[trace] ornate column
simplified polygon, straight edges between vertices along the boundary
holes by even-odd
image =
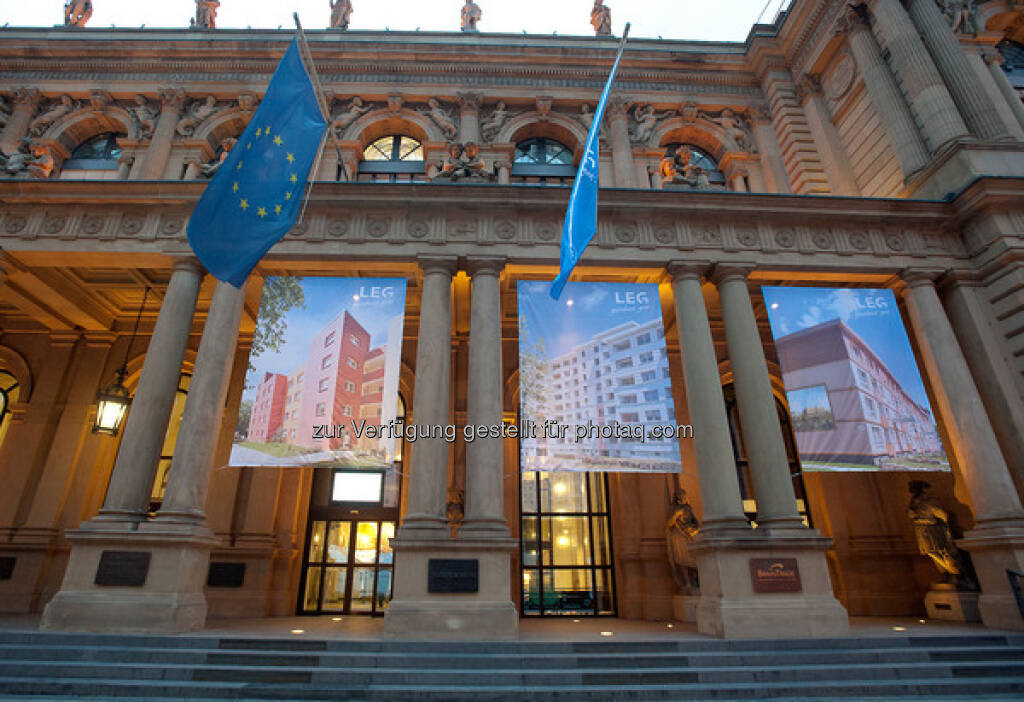
[[[998,51],[991,49],[983,53],[982,58],[986,63],[996,85],[1011,109],[1019,125],[1024,129],[1024,105],[1001,67],[1003,60]]]
[[[908,12],[934,62],[937,69],[971,132],[976,136],[985,139],[1006,138],[1010,136],[994,106],[975,76],[967,56],[939,8],[934,0],[907,0]]]
[[[635,187],[632,151],[628,129],[628,113],[629,103],[627,99],[614,97],[609,99],[607,107],[607,112],[609,123],[609,137],[611,144],[615,186],[621,188],[630,188]]]
[[[1017,608],[1006,574],[1007,569],[1024,570],[1024,511],[976,385],[933,283],[933,274],[923,271],[906,270],[901,277],[908,283],[904,296],[910,321],[933,393],[948,436],[954,460],[969,494],[976,525],[959,543],[971,553],[982,591],[978,603],[985,626],[1024,630],[1024,620]]]
[[[470,142],[480,143],[479,112],[482,100],[482,94],[473,92],[458,93],[460,113],[460,139],[463,144]]]
[[[701,285],[701,277],[710,267],[709,263],[672,261],[669,265],[679,334],[690,422],[694,427],[693,442],[703,507],[702,530],[706,533],[733,530],[749,531],[750,527],[742,511],[741,495],[732,448],[732,443],[718,369],[718,365]]]
[[[8,121],[0,134],[0,151],[9,155],[18,149],[20,139],[28,134],[28,129],[41,100],[40,91],[36,88],[29,88],[21,87],[14,92],[13,109]]]
[[[806,74],[796,85],[798,98],[800,98],[814,140],[821,152],[821,162],[828,178],[834,194],[845,196],[859,196],[860,194],[846,151],[839,134],[832,120],[828,106],[824,98],[819,75]]]
[[[889,52],[897,79],[922,130],[923,137],[931,153],[935,153],[938,149],[951,140],[966,136],[969,132],[950,94],[921,39],[916,28],[899,0],[875,0],[871,8],[874,18],[872,28],[881,46]],[[883,121],[888,117],[887,112],[882,110]]]
[[[163,502],[155,521],[182,523],[205,530],[205,504],[218,436],[224,413],[224,406],[237,340],[244,299],[244,290],[218,280],[209,311],[198,352]]]
[[[176,262],[146,354],[138,386],[125,424],[123,436],[104,502],[96,520],[139,521],[145,518],[162,448],[179,382],[181,367],[190,331],[203,270],[196,259],[189,257]]]
[[[422,257],[418,260],[423,271],[423,289],[418,330],[413,411],[415,425],[422,427],[439,424],[443,426],[450,422],[451,284],[457,266],[455,257]],[[398,535],[402,538],[437,538],[447,533],[445,512],[449,445],[441,438],[420,438],[409,448],[411,471],[408,488],[407,513]]]
[[[180,90],[164,89],[160,94],[162,105],[161,111],[156,123],[150,143],[144,154],[138,176],[139,180],[162,180],[170,154],[175,133],[175,129],[184,103],[184,92]]]
[[[505,264],[505,258],[470,259],[468,269],[472,281],[467,400],[467,424],[482,427],[502,426],[503,408],[501,341],[500,276]],[[466,445],[466,506],[460,536],[509,538],[509,532],[504,516],[503,483],[503,441],[500,437],[478,436]]]
[[[760,529],[803,529],[796,504],[788,460],[759,331],[747,287],[747,277],[753,266],[716,266],[712,278],[719,290],[727,340],[744,440],[750,460],[750,470],[757,501],[757,520]]]
[[[881,55],[881,50],[871,33],[860,9],[852,7],[845,11],[837,25],[837,32],[847,34],[849,44],[871,100],[879,114],[886,133],[900,163],[905,182],[927,164],[930,157],[913,116],[888,67]]]

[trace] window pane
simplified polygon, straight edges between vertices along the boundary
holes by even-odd
[[[420,161],[424,160],[421,144],[415,140],[407,137],[402,137],[400,142],[399,153],[399,159],[405,161]]]
[[[539,554],[538,535],[538,519],[535,517],[524,517],[522,521],[521,533],[522,553],[522,561],[525,566],[534,566],[538,565]]]
[[[587,512],[586,487],[586,473],[555,472],[557,473],[541,473],[541,512]]]
[[[606,499],[604,474],[600,473],[589,473],[590,489],[590,497],[591,503],[590,507],[591,511],[599,513],[607,511],[607,503]]]
[[[376,611],[380,612],[386,609],[389,605],[392,595],[392,571],[388,568],[382,568],[378,570],[377,580]]]
[[[378,503],[382,499],[383,473],[373,471],[363,473],[349,472],[337,472],[334,476],[332,495],[332,500],[336,502],[357,502]]]
[[[311,562],[318,562],[322,561],[324,544],[324,538],[326,523],[322,521],[316,521],[313,525],[310,544],[310,550],[308,560]]]
[[[565,165],[572,165],[572,154],[566,147],[556,142],[549,141],[547,144],[546,162],[550,164]]]
[[[586,517],[556,517],[542,519],[542,533],[543,565],[590,565],[590,546]]]
[[[355,563],[367,563],[371,564],[376,562],[378,526],[377,522],[359,522],[357,526],[355,558]]]
[[[343,611],[345,598],[346,574],[346,567],[333,567],[331,568],[326,568],[324,585],[322,611]]]
[[[594,549],[596,564],[601,565],[611,565],[611,556],[610,539],[608,535],[608,517],[595,517],[592,522],[594,537],[595,540]]]
[[[539,572],[535,569],[528,569],[523,571],[523,614],[540,614],[540,581]]]
[[[307,568],[306,588],[303,603],[303,611],[316,611],[318,607],[320,581],[322,569],[318,567]]]
[[[351,600],[351,612],[368,612],[372,611],[375,590],[374,579],[374,568],[370,567],[358,567],[353,569],[353,578]]]
[[[613,590],[611,580],[611,572],[608,570],[596,570],[596,580],[597,614],[614,614],[614,601]]]
[[[395,536],[395,524],[392,522],[382,522],[380,545],[380,563],[393,563],[393,553],[390,542],[391,538]]]
[[[521,493],[522,511],[525,513],[533,513],[538,512],[536,480],[536,472],[523,472],[521,475]]]
[[[562,569],[544,572],[544,587],[545,591],[544,602],[545,613],[574,614],[594,614],[594,605],[592,589],[592,572],[588,569]]]
[[[327,562],[332,563],[347,563],[349,550],[351,522],[331,522],[327,538]]]

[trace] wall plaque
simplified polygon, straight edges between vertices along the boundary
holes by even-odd
[[[428,559],[428,593],[478,593],[479,569],[479,561],[475,559]]]
[[[748,561],[754,593],[779,593],[802,592],[802,587],[798,567],[797,560],[792,558],[753,558]]]
[[[13,575],[13,571],[16,559],[15,557],[0,557],[0,580],[10,580]]]
[[[209,587],[238,588],[242,587],[244,582],[245,569],[246,563],[222,562],[210,562],[207,584]]]
[[[151,558],[151,552],[131,551],[103,551],[99,563],[94,584],[99,585],[140,587],[145,585]]]

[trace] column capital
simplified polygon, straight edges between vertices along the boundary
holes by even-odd
[[[445,274],[451,277],[456,272],[458,260],[456,256],[433,256],[427,255],[417,257],[417,261],[422,271],[424,276],[435,274]]]
[[[867,17],[867,8],[865,4],[848,4],[840,14],[833,26],[833,35],[843,35],[857,31],[861,31],[869,29]]]
[[[77,342],[81,335],[78,331],[68,331],[66,332],[50,332],[49,337],[50,347],[68,347],[72,346]]]
[[[608,115],[612,118],[626,118],[629,108],[632,103],[632,99],[622,96],[614,96],[608,99],[607,108]]]
[[[194,256],[187,256],[178,256],[174,257],[174,262],[172,268],[175,272],[180,270],[184,271],[191,272],[201,277],[205,276],[206,271],[199,259]]]
[[[116,333],[105,331],[88,331],[83,334],[83,338],[87,347],[96,348],[111,347],[118,337]]]
[[[907,288],[914,288],[928,286],[934,287],[936,280],[945,272],[939,269],[921,268],[905,268],[899,274],[899,279],[906,284]]]
[[[162,88],[159,92],[159,96],[162,105],[162,109],[172,111],[177,115],[182,111],[186,97],[184,90],[179,88]]]
[[[479,92],[459,92],[457,95],[460,110],[465,111],[478,111],[482,103],[483,98],[483,94]]]
[[[799,100],[803,102],[812,97],[817,97],[822,95],[823,91],[820,74],[806,73],[795,82],[795,92]]]
[[[736,263],[721,263],[715,264],[709,276],[710,281],[717,286],[721,286],[724,283],[735,280],[739,280],[745,283],[750,274],[756,269],[756,264],[747,262],[738,262]]]
[[[38,106],[42,99],[42,95],[39,89],[34,87],[19,87],[13,93],[13,101],[14,105],[28,105],[33,112]]]
[[[709,261],[705,260],[670,260],[666,267],[666,271],[671,277],[673,282],[689,279],[695,279],[699,282],[708,275],[713,264]]]
[[[960,287],[982,287],[984,284],[984,276],[979,272],[973,269],[953,268],[946,271],[937,279],[936,284],[942,290],[953,289]]]
[[[465,268],[467,272],[471,277],[475,277],[479,274],[500,276],[505,267],[507,262],[507,258],[502,256],[492,256],[490,257],[468,257],[465,262]]]

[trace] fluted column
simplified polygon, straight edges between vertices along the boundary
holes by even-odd
[[[880,120],[899,161],[905,181],[923,168],[929,161],[929,153],[906,101],[881,54],[881,49],[870,31],[861,11],[851,7],[844,14],[837,25],[837,30],[847,35],[851,50],[871,100],[879,114]]]
[[[738,266],[716,266],[712,278],[718,287],[743,436],[750,462],[750,470],[757,502],[757,519],[759,526],[767,528],[789,528],[802,526],[797,507],[787,455],[761,340],[747,285],[747,276],[752,267]]]
[[[1024,129],[1024,104],[1001,67],[1003,60],[998,51],[992,50],[983,53],[983,58],[999,90],[1008,104],[1021,128]]]
[[[756,137],[760,152],[761,171],[763,176],[763,181],[760,188],[755,188],[756,192],[788,193],[792,192],[792,187],[774,128],[771,109],[768,104],[762,103],[752,113]]]
[[[451,295],[452,277],[456,269],[456,259],[452,257],[422,257],[419,262],[423,271],[423,286],[417,342],[413,413],[414,423],[420,427],[447,425],[450,421],[451,331]],[[447,532],[445,510],[447,491],[447,473],[449,446],[443,438],[420,438],[410,447],[411,457],[407,513],[398,535],[403,539],[413,537],[442,538]]]
[[[20,140],[28,134],[29,126],[38,108],[41,98],[40,91],[35,88],[20,88],[14,92],[13,109],[7,123],[0,134],[0,151],[9,155],[18,150]]]
[[[939,73],[916,28],[899,0],[876,0],[871,7],[874,17],[872,28],[882,47],[888,51],[899,82],[912,110],[921,126],[925,142],[932,153],[951,140],[968,135],[968,129]],[[888,114],[882,112],[883,122]]]
[[[142,520],[146,514],[162,448],[178,386],[182,363],[190,331],[203,270],[195,258],[180,259],[175,265],[146,354],[138,386],[125,424],[123,436],[115,465],[111,475],[105,501],[97,519]]]
[[[908,0],[908,12],[947,87],[956,105],[970,130],[975,136],[986,139],[1006,138],[1010,136],[993,104],[978,81],[971,67],[967,56],[939,8],[935,0]]]
[[[630,188],[635,187],[632,151],[628,129],[628,112],[629,102],[620,98],[611,98],[608,103],[607,110],[615,186],[621,188]]]
[[[463,144],[471,142],[480,143],[479,112],[483,94],[473,92],[458,93],[460,112],[460,137]]]
[[[694,428],[693,441],[703,508],[702,528],[707,534],[733,529],[750,530],[742,509],[741,496],[715,351],[701,285],[701,277],[709,266],[707,262],[671,262],[668,268],[672,282],[690,421]]]
[[[207,318],[198,352],[163,502],[156,521],[180,522],[198,526],[205,525],[205,504],[219,431],[223,419],[226,395],[234,358],[244,300],[244,287],[240,289],[218,280]]]
[[[141,180],[162,180],[170,154],[175,133],[175,128],[179,119],[184,100],[183,91],[177,90],[161,90],[162,109],[156,123],[150,143],[144,154],[138,177]]]
[[[850,162],[840,136],[834,124],[827,104],[824,98],[819,76],[807,74],[797,84],[797,95],[801,100],[811,133],[821,153],[821,162],[834,194],[845,196],[860,196],[860,191],[856,182]]]
[[[504,257],[469,260],[469,272],[472,282],[467,401],[467,424],[488,429],[493,426],[502,426],[503,409],[501,339],[500,276],[505,264]],[[509,531],[504,518],[503,480],[503,442],[501,438],[486,435],[466,444],[466,509],[460,536],[493,536],[508,538]]]

